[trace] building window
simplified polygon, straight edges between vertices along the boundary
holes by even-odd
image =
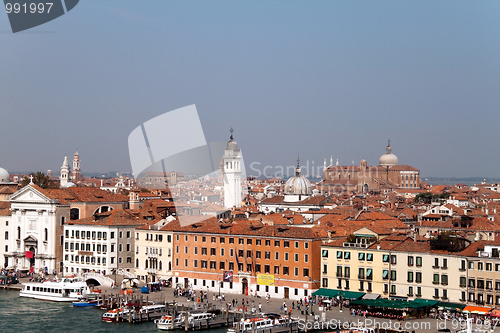
[[[414,257],[412,256],[408,256],[408,266],[413,266],[414,264]]]
[[[421,267],[422,265],[422,257],[416,257],[416,265],[417,267]]]
[[[328,258],[328,250],[322,250],[322,258]]]
[[[288,266],[284,266],[283,269],[283,275],[289,275],[289,268]]]

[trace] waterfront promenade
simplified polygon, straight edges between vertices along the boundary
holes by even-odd
[[[335,330],[340,325],[349,325],[350,322],[355,323],[363,322],[368,326],[380,325],[380,327],[403,327],[404,331],[413,332],[437,332],[441,329],[449,328],[453,333],[459,328],[460,322],[452,320],[445,321],[432,318],[426,318],[417,320],[413,319],[406,321],[392,321],[380,318],[357,316],[353,316],[349,308],[344,308],[342,312],[338,307],[334,307],[329,311],[319,311],[318,305],[313,305],[311,311],[315,315],[310,314],[306,317],[311,326],[315,316],[324,324],[323,329],[330,332]],[[219,291],[208,289],[208,296],[204,303],[214,305],[218,308],[223,309],[227,308],[225,303],[232,303],[233,299],[237,300],[240,306],[243,299],[248,301],[248,313],[251,313],[253,307],[257,313],[260,304],[262,308],[262,312],[282,313],[281,309],[284,301],[289,308],[292,301],[271,297],[267,303],[265,298],[253,298],[250,296],[238,294],[225,294],[225,302],[218,300]],[[140,294],[140,288],[133,290],[133,296],[140,298],[147,299],[151,302],[161,303],[165,301],[171,302],[175,301],[181,306],[193,306],[194,302],[189,300],[185,297],[174,297],[174,288],[162,288],[162,291],[145,294]],[[305,307],[302,307],[300,312],[296,306],[292,313],[292,317],[301,319],[304,324],[306,319],[305,311]],[[117,289],[99,287],[107,297],[119,294],[120,290]],[[20,289],[22,285],[19,284],[10,286],[10,289]],[[26,278],[21,278],[21,283],[30,281]],[[117,283],[120,286],[121,280],[118,276]],[[494,330],[500,333],[500,328]],[[475,327],[480,328],[478,323]],[[325,322],[329,322],[328,326]]]

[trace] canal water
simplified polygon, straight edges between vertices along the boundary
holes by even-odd
[[[82,308],[75,308],[68,302],[51,302],[19,297],[19,291],[9,290],[0,290],[0,331],[3,332],[142,332],[162,332],[156,329],[156,325],[152,322],[148,322],[135,324],[121,323],[108,323],[102,322],[101,317],[104,311],[97,308],[90,307]],[[196,331],[199,333],[225,333],[226,329],[214,329],[209,331]],[[180,330],[175,332],[180,333],[184,331]]]

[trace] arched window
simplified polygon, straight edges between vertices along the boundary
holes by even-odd
[[[61,224],[62,226],[65,222],[65,218],[63,215],[61,218]]]
[[[8,240],[8,231],[5,231],[5,240]],[[7,251],[6,250],[6,252],[7,252]]]
[[[20,241],[21,237],[21,227],[18,227],[17,230],[17,239],[19,239]]]
[[[168,270],[171,271],[172,269],[172,263],[173,262],[169,261],[168,266]]]
[[[136,259],[136,268],[139,268],[139,259]]]
[[[44,240],[47,241],[48,241],[48,230],[46,227],[44,230]]]
[[[159,265],[159,269],[162,270],[162,263],[160,260]]]
[[[148,269],[148,260],[145,260],[145,268]]]

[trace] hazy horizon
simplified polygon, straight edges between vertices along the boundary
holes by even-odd
[[[11,34],[7,14],[0,14],[0,41],[3,51],[0,55],[0,98],[3,128],[0,132],[0,166],[8,170],[59,171],[65,155],[71,161],[77,147],[80,154],[82,173],[104,170],[131,171],[126,139],[133,129],[158,115],[192,104],[196,104],[207,142],[228,141],[230,126],[249,166],[253,162],[274,166],[294,166],[297,155],[322,167],[324,158],[345,165],[358,165],[363,158],[371,165],[377,165],[389,139],[400,164],[410,165],[420,170],[421,177],[465,177],[500,178],[497,128],[500,121],[500,26],[498,1],[421,1],[415,2],[375,1],[258,1],[244,2],[222,1],[152,1],[85,0],[63,17],[27,31]],[[165,144],[175,144],[181,136]]]

